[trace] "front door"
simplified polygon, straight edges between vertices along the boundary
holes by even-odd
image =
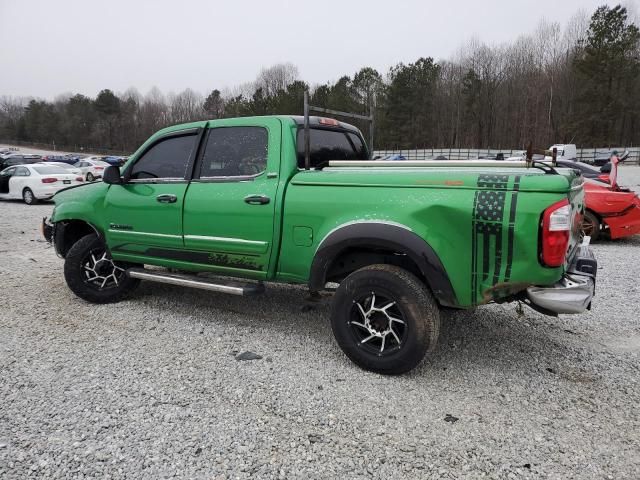
[[[8,168],[4,170],[0,173],[0,194],[9,194],[9,182],[15,171],[15,167],[11,167],[13,168]]]
[[[120,260],[140,261],[140,257],[145,257],[151,264],[155,258],[171,258],[174,252],[183,249],[182,228],[182,212],[185,194],[187,189],[190,166],[197,149],[198,133],[194,128],[182,134],[178,133],[160,138],[135,159],[124,174],[125,183],[120,185],[111,185],[106,196],[105,207],[105,217],[107,221],[106,235],[113,257]]]
[[[266,278],[273,249],[274,217],[277,196],[280,156],[281,122],[277,119],[260,119],[248,127],[245,119],[240,126],[233,120],[216,122],[214,128],[209,128],[203,143],[204,151],[195,167],[194,176],[186,195],[184,209],[184,248],[193,251],[194,262],[209,265],[211,269],[232,275],[236,273],[259,279]]]

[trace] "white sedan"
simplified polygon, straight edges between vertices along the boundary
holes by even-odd
[[[79,168],[64,162],[59,162],[47,161],[46,163],[42,162],[41,163],[45,165],[55,166],[60,167],[64,169],[69,173],[80,176],[84,176],[82,170]]]
[[[90,182],[102,177],[105,169],[110,166],[107,162],[91,159],[95,157],[90,157],[88,158],[82,159],[73,165],[76,168],[80,169],[84,178]]]
[[[60,167],[43,164],[29,164],[9,167],[0,172],[0,199],[23,199],[25,203],[31,205],[40,200],[48,200],[61,189],[85,183],[83,177],[71,173]]]

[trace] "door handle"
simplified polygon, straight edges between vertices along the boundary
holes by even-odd
[[[175,203],[177,200],[177,196],[173,194],[161,194],[156,197],[156,200],[161,203]]]
[[[249,195],[244,198],[245,202],[251,205],[262,205],[270,203],[270,198],[264,195]]]

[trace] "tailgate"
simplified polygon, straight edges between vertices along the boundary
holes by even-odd
[[[577,247],[582,243],[582,234],[581,225],[584,212],[584,178],[580,175],[573,174],[569,176],[570,184],[570,189],[568,193],[568,198],[571,208],[571,213],[572,223],[565,267],[570,264],[578,249]]]

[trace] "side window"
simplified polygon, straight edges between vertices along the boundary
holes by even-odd
[[[29,176],[30,174],[27,168],[23,167],[17,167],[15,171],[15,176]]]
[[[148,179],[183,179],[185,175],[192,150],[195,148],[196,135],[183,135],[185,136],[172,137],[162,140],[154,145],[148,150],[134,163],[131,173],[130,178],[135,180]]]
[[[251,176],[259,174],[265,170],[267,165],[268,133],[264,127],[217,127],[209,130],[204,153],[201,160],[199,174],[200,178],[239,176]]]
[[[368,160],[368,154],[365,146],[363,142],[359,136],[353,133],[348,133],[348,136],[352,143],[354,147],[357,159],[362,160]]]
[[[331,160],[368,160],[368,155],[365,147],[359,136],[353,133],[337,130],[310,128],[310,161],[312,169],[319,164]],[[304,129],[300,128],[297,134],[297,145],[298,167],[304,169]]]
[[[8,168],[2,171],[2,176],[8,177],[13,176],[15,172],[15,168]]]

